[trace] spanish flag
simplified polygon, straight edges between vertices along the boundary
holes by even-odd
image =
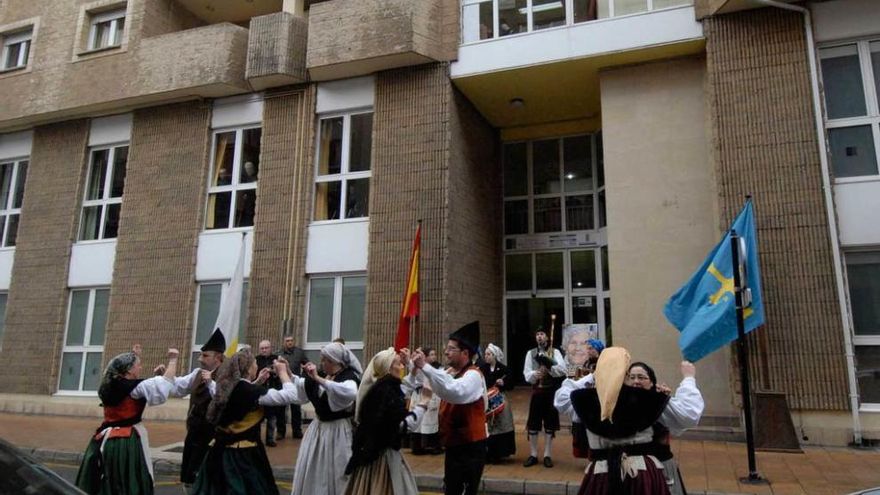
[[[418,286],[419,272],[420,238],[421,224],[419,222],[416,232],[412,250],[407,279],[406,289],[404,297],[402,309],[399,320],[398,329],[394,344],[396,350],[409,346],[411,328],[412,322],[419,314],[419,288]]]

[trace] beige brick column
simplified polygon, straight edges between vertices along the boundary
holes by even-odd
[[[189,363],[196,289],[194,280],[197,239],[201,231],[207,183],[208,151],[210,140],[210,105],[202,101],[149,108],[135,112],[110,299],[105,348],[105,362],[115,354],[128,350],[135,341],[143,345],[145,368],[162,362],[167,347],[180,347],[184,363]]]
[[[785,392],[792,408],[848,410],[846,371],[840,315],[834,278],[830,238],[822,189],[822,180],[811,95],[802,15],[771,9],[763,9],[705,19],[709,107],[714,134],[713,147],[721,213],[718,225],[726,230],[748,192],[754,196],[764,290],[767,325],[750,336],[752,378],[758,388]]]
[[[76,233],[89,127],[84,119],[36,128],[23,203],[6,315],[6,326],[0,360],[8,365],[0,367],[0,392],[49,394],[56,392],[68,298],[67,281],[71,243]]]

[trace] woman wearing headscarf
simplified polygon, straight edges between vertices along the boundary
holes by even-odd
[[[216,426],[214,440],[198,473],[192,493],[203,495],[238,494],[278,494],[275,480],[260,435],[260,425],[264,415],[264,407],[281,406],[295,402],[298,398],[296,389],[291,380],[286,362],[279,360],[274,363],[274,370],[283,384],[281,391],[259,385],[269,376],[270,368],[264,368],[258,378],[256,359],[249,348],[245,348],[227,360],[217,369],[216,392],[207,410],[207,419]]]
[[[305,378],[297,378],[297,387],[305,396],[300,403],[311,402],[315,410],[316,420],[309,425],[299,449],[294,473],[292,495],[341,495],[345,490],[348,478],[345,472],[351,451],[354,409],[362,369],[359,361],[349,349],[341,343],[334,342],[322,348],[320,364],[323,374],[318,374],[316,366],[312,363],[304,364]]]
[[[600,355],[594,375],[595,388],[580,389],[571,393],[571,401],[574,409],[586,427],[591,448],[591,458],[578,495],[615,494],[670,494],[661,462],[656,455],[653,425],[658,421],[672,428],[685,428],[695,426],[702,412],[702,398],[692,393],[697,388],[686,378],[693,378],[693,366],[689,366],[683,386],[689,388],[671,398],[661,391],[636,386],[629,380],[630,355],[624,348],[609,347]]]
[[[401,378],[405,364],[392,347],[376,354],[366,368],[358,392],[356,407],[357,424],[352,445],[352,454],[345,471],[350,476],[345,495],[408,495],[418,493],[415,479],[407,463],[399,451],[402,437],[409,431],[415,429],[425,412],[431,395],[429,390],[423,390],[420,400],[412,412],[407,412]]]
[[[76,479],[76,485],[85,492],[92,495],[149,495],[153,493],[153,476],[147,431],[140,422],[146,405],[160,405],[166,401],[174,386],[174,379],[179,352],[175,349],[168,349],[168,366],[156,368],[164,374],[147,379],[139,379],[142,369],[141,360],[135,352],[126,352],[111,359],[104,372],[98,392],[104,411],[104,420],[92,438],[85,452]]]
[[[489,434],[487,442],[487,450],[486,463],[497,463],[503,458],[514,455],[516,451],[516,446],[512,408],[508,402],[500,413],[487,418],[487,423]],[[504,363],[504,354],[502,349],[490,342],[484,352],[484,362],[480,366],[480,370],[485,378],[487,389],[491,390],[494,386],[497,390],[495,397],[501,396],[505,402],[504,392],[512,389],[515,384],[510,370]]]
[[[595,370],[598,359],[605,347],[601,340],[591,338],[586,341],[586,359],[582,367],[578,367],[578,371],[582,376],[577,375],[565,379],[554,397],[554,405],[561,414],[568,414],[571,419],[572,444],[573,456],[577,458],[589,458],[589,444],[585,427],[571,406],[570,394],[575,390],[594,386],[592,374]]]

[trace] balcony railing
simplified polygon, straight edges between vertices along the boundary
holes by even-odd
[[[562,26],[568,26],[601,19],[640,13],[680,6],[693,5],[694,0],[462,0],[462,43],[469,43]]]

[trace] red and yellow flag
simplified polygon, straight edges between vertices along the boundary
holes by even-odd
[[[420,237],[421,223],[419,223],[415,235],[409,267],[405,294],[404,296],[403,305],[399,320],[398,329],[394,344],[396,350],[409,346],[412,320],[419,315],[419,289],[418,285],[419,273]]]

